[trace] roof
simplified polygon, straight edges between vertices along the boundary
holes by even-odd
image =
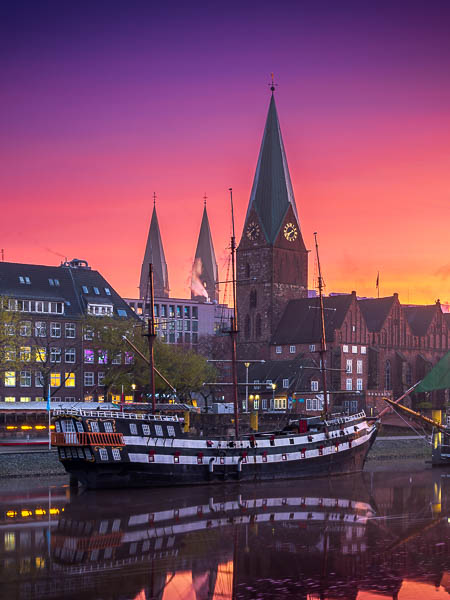
[[[273,244],[277,238],[281,225],[290,205],[298,222],[297,210],[292,186],[275,103],[274,95],[272,94],[254,179],[246,218],[246,222],[252,209],[256,211],[268,242]]]
[[[270,360],[263,363],[250,363],[248,376],[249,380],[249,393],[254,393],[254,380],[261,382],[259,384],[255,384],[260,390],[270,392],[264,382],[269,381],[276,384],[276,390],[292,391],[309,389],[309,383],[312,378],[317,378],[319,371],[319,366],[310,355],[299,354],[294,359],[288,360]],[[246,374],[244,365],[238,362],[238,380],[242,382],[246,380]],[[289,379],[289,388],[283,388],[283,379]],[[313,369],[303,369],[303,367],[311,367],[317,365],[317,371]]]
[[[206,300],[204,290],[211,301],[219,300],[218,289],[218,270],[207,212],[205,203],[194,262],[192,271],[191,294],[191,298],[197,299],[202,297]]]
[[[433,304],[434,305],[416,306],[403,306],[403,310],[407,320],[411,328],[413,335],[418,336],[423,336],[427,334],[427,332],[436,313],[437,305]]]
[[[393,304],[396,299],[396,296],[389,296],[389,297],[370,299],[362,299],[357,301],[365,320],[367,327],[370,332],[379,332],[382,327],[392,308]]]
[[[148,295],[149,264],[153,264],[153,282],[154,296],[163,297],[168,297],[169,291],[168,271],[160,231],[156,210],[156,206],[154,206],[141,270],[139,289],[141,298],[146,298]]]
[[[292,300],[288,303],[270,343],[279,345],[288,344],[302,344],[317,343],[321,341],[321,327],[319,298],[303,298]],[[352,302],[353,294],[324,297],[325,336],[327,341],[333,341],[335,331],[341,327]]]
[[[113,305],[115,315],[118,316],[118,310],[125,310],[127,317],[135,317],[134,313],[126,303],[98,271],[91,269],[85,261],[76,260],[63,263],[59,266],[51,266],[4,262],[0,262],[0,295],[16,299],[64,302],[64,316],[69,317],[80,317],[86,313],[88,303]]]

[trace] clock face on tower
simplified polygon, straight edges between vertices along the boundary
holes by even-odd
[[[285,237],[289,242],[294,242],[298,235],[298,232],[296,226],[292,223],[290,222],[285,225],[283,232]]]
[[[247,228],[246,233],[248,239],[252,241],[256,240],[259,236],[260,230],[259,226],[256,222],[252,221],[248,224]]]

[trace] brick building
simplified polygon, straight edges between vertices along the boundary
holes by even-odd
[[[72,402],[102,396],[102,384],[105,368],[99,353],[94,352],[92,337],[89,332],[82,330],[82,322],[85,316],[114,316],[118,318],[135,318],[134,313],[98,271],[91,269],[85,260],[74,260],[62,263],[60,267],[0,262],[0,296],[7,298],[9,309],[19,314],[18,331],[11,330],[9,334],[19,340],[19,349],[22,367],[18,371],[9,369],[6,361],[1,365],[0,402],[25,402],[42,401],[47,394],[43,384],[44,372],[48,375],[53,401]],[[125,361],[128,357],[122,356],[120,360]]]

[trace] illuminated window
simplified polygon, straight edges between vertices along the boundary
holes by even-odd
[[[5,360],[7,361],[11,361],[15,360],[16,354],[14,349],[10,348],[5,348]]]
[[[5,551],[14,551],[16,546],[15,532],[5,532],[4,535],[4,547]]]
[[[108,362],[108,354],[106,350],[98,350],[98,364],[107,364]]]
[[[31,397],[20,397],[20,402],[31,402]]]
[[[4,397],[5,402],[15,402],[15,397],[6,396],[5,399]]]
[[[75,363],[76,359],[76,352],[75,348],[66,348],[65,351],[65,362],[68,363]]]
[[[126,352],[125,355],[125,364],[133,364],[134,360],[134,357],[132,353]]]
[[[61,374],[59,373],[51,373],[50,378],[50,383],[51,387],[60,387],[61,385]]]
[[[21,347],[20,350],[20,360],[23,362],[27,362],[31,361],[31,347],[27,346],[28,347]]]
[[[21,371],[20,374],[20,387],[31,387],[31,371]]]
[[[75,373],[65,373],[65,387],[75,387]]]
[[[46,362],[46,349],[41,347],[39,349],[39,347],[35,349],[35,358],[36,362]]]
[[[85,349],[84,352],[84,362],[87,363],[94,363],[94,351],[91,349]]]
[[[5,372],[5,376],[4,383],[5,387],[15,387],[16,383],[16,375],[15,371],[7,371]]]
[[[84,385],[87,386],[93,386],[95,382],[94,377],[95,376],[94,372],[85,372],[84,375]]]

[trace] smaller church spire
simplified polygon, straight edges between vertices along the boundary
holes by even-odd
[[[206,204],[207,197],[206,192],[203,198],[204,202],[204,207],[203,214],[194,261],[192,270],[191,289],[191,299],[207,301],[208,299],[212,301],[219,301],[218,276],[218,271],[213,244],[207,211]]]
[[[156,297],[169,297],[169,289],[168,272],[156,210],[156,194],[154,191],[153,196],[153,211],[141,271],[140,282],[139,286],[140,298],[144,299],[147,297],[149,284],[149,264],[153,264],[154,293]]]

